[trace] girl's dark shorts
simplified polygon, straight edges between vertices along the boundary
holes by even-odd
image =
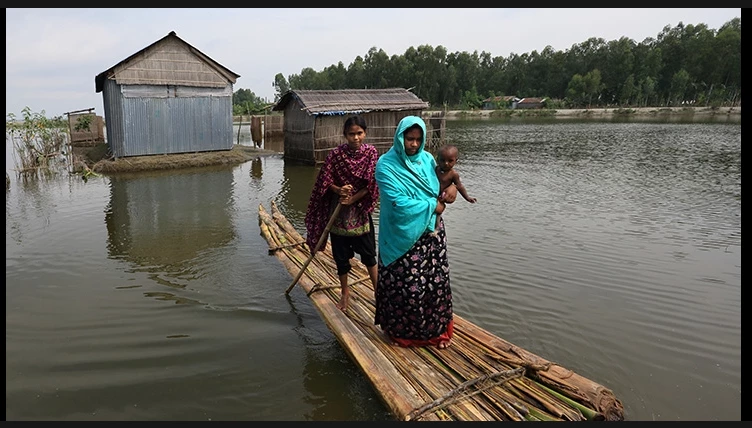
[[[371,222],[370,232],[359,236],[345,236],[330,234],[333,257],[336,263],[338,276],[348,274],[351,269],[350,259],[354,257],[355,253],[359,253],[361,262],[367,267],[377,265],[376,252],[375,233],[372,221]]]

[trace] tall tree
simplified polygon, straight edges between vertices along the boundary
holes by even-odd
[[[284,94],[290,90],[290,86],[288,82],[282,73],[276,73],[275,78],[273,85],[275,88],[275,103],[279,101]]]

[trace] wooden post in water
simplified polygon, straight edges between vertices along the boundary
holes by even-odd
[[[242,113],[240,116],[240,121],[238,127],[237,142],[236,144],[240,145],[240,133],[242,125]]]

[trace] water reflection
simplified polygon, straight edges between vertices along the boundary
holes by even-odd
[[[257,157],[252,160],[251,163],[251,171],[250,173],[253,178],[259,180],[261,179],[263,175],[263,171],[261,159],[258,155]]]
[[[350,363],[348,355],[337,341],[332,341],[331,334],[325,326],[315,321],[319,316],[309,305],[298,309],[288,294],[287,299],[297,320],[295,330],[305,345],[304,364],[302,378],[307,394],[303,399],[311,408],[303,415],[307,421],[341,421],[374,420],[381,421],[394,420],[393,416],[387,411],[366,377],[355,365]],[[342,406],[341,402],[349,402],[350,406]]]
[[[267,138],[263,140],[262,145],[262,149],[266,150],[278,152],[280,153],[284,151],[284,137],[279,137],[277,138]]]
[[[305,230],[304,218],[313,185],[321,167],[314,167],[310,165],[296,162],[285,161],[283,168],[282,189],[277,197],[276,202],[282,212],[284,212],[290,222],[299,230]]]
[[[107,248],[111,258],[127,260],[134,265],[136,270],[153,273],[152,279],[168,287],[181,288],[202,273],[196,266],[205,252],[222,247],[235,238],[236,234],[231,213],[234,208],[233,195],[233,172],[225,166],[191,171],[142,173],[113,176],[110,181],[110,202],[105,212],[105,221],[108,233]]]

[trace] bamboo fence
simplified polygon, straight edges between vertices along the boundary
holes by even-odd
[[[444,350],[433,347],[405,348],[391,345],[381,330],[373,324],[375,310],[373,289],[365,266],[355,258],[348,280],[351,286],[350,303],[346,314],[335,307],[340,295],[339,282],[328,241],[311,259],[304,238],[283,215],[272,200],[270,213],[259,204],[259,223],[261,234],[269,243],[269,254],[275,256],[296,279],[287,291],[297,284],[307,295],[341,345],[363,372],[397,420],[520,421],[624,421],[623,405],[608,388],[497,337],[455,313],[452,345]]]

